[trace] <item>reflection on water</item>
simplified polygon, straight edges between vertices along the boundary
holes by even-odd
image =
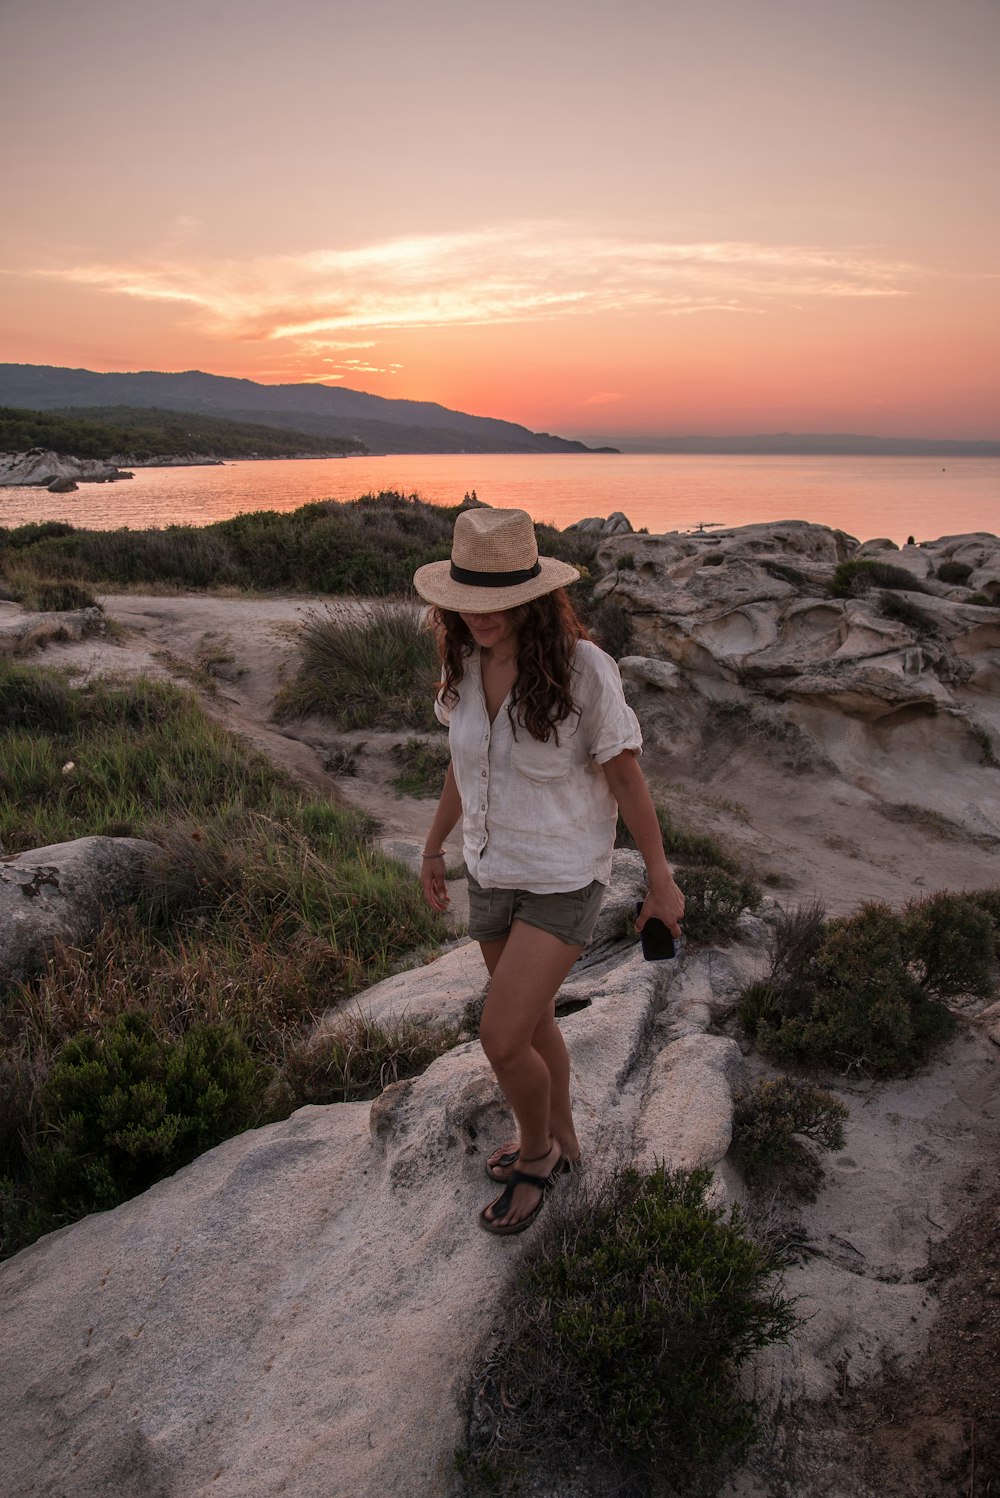
[[[85,485],[71,495],[53,495],[38,489],[0,490],[0,526],[18,525],[30,520],[65,519],[79,526],[107,529],[209,523],[241,512],[265,509],[285,511],[318,499],[351,499],[365,493],[395,488],[435,503],[455,504],[472,489],[484,503],[525,508],[537,519],[563,527],[584,517],[623,511],[634,526],[656,533],[713,522],[729,525],[793,518],[836,526],[863,540],[884,535],[900,543],[912,534],[919,540],[967,531],[1000,529],[1000,459],[968,458],[822,457],[720,457],[677,455],[498,455],[456,454],[234,463],[204,468],[135,470],[135,478],[108,485]]]

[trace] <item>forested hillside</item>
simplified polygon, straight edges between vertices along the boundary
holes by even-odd
[[[137,462],[161,456],[188,454],[221,458],[274,458],[307,454],[322,456],[366,453],[365,444],[350,438],[331,437],[208,416],[152,408],[139,409],[122,406],[50,411],[0,407],[0,451],[21,452],[37,447],[76,457],[100,459],[118,457]]]

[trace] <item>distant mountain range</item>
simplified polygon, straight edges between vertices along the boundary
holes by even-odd
[[[311,384],[270,385],[195,371],[179,373],[153,372],[99,373],[83,369],[0,363],[0,405],[46,411],[86,408],[123,407],[183,412],[282,429],[329,441],[359,441],[373,453],[444,453],[467,452],[524,453],[647,452],[714,455],[871,455],[946,457],[1000,457],[1000,440],[985,441],[836,434],[781,433],[732,436],[652,436],[624,439],[620,447],[594,446],[531,430],[514,423],[455,411],[435,403],[385,398],[335,386]]]
[[[622,452],[715,455],[793,455],[810,456],[863,455],[951,457],[965,456],[1000,457],[1000,440],[977,440],[874,436],[859,434],[813,434],[776,433],[736,436],[671,436],[621,439]]]
[[[275,427],[325,439],[355,439],[375,453],[584,453],[592,450],[580,442],[535,432],[517,424],[453,411],[434,403],[384,398],[338,387],[310,384],[269,385],[196,371],[180,372],[97,373],[89,370],[18,364],[0,364],[0,405],[46,411],[102,407],[130,407],[185,412]]]

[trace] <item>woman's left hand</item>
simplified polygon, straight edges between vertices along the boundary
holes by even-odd
[[[660,881],[650,887],[634,926],[635,932],[640,933],[647,920],[653,917],[660,918],[677,940],[681,935],[680,923],[684,914],[685,903],[683,892],[669,875],[666,880]]]

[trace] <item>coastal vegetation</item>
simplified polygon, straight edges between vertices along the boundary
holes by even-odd
[[[779,1062],[874,1077],[906,1075],[925,1062],[933,1048],[951,1034],[956,1022],[945,1000],[962,993],[988,997],[994,990],[1000,919],[1000,896],[995,888],[958,894],[942,893],[908,903],[899,913],[880,903],[867,903],[851,914],[828,920],[818,905],[780,913],[772,934],[769,972],[745,988],[739,1007],[740,1018],[765,1055]]]
[[[171,526],[164,529],[87,530],[56,520],[0,529],[0,574],[15,561],[44,578],[68,578],[109,588],[170,587],[181,589],[237,588],[252,592],[328,593],[371,597],[410,594],[412,574],[419,565],[448,557],[454,520],[461,506],[437,506],[396,491],[385,491],[349,501],[318,501],[289,512],[259,511],[203,526]],[[595,548],[592,538],[537,525],[539,548],[585,570]],[[586,573],[573,594],[585,612],[595,607]]]
[[[533,1491],[532,1482],[557,1474],[570,1482],[583,1470],[615,1481],[600,1491],[648,1493],[657,1474],[670,1473],[672,1491],[754,1433],[754,1408],[739,1382],[739,1371],[753,1352],[790,1336],[799,1321],[795,1307],[775,1282],[784,1259],[775,1241],[752,1232],[737,1207],[726,1212],[706,1201],[712,1173],[618,1168],[593,1187],[582,1184],[551,1206],[503,1292],[503,1321],[488,1341],[471,1387],[468,1446],[456,1459],[469,1493]]]
[[[38,978],[11,986],[0,1014],[0,1241],[6,1254],[55,1226],[123,1200],[235,1131],[283,1116],[302,1103],[369,1094],[363,1076],[404,1075],[425,1065],[440,1037],[396,1036],[392,1030],[332,1036],[319,1059],[308,1043],[318,1015],[390,972],[406,953],[440,942],[444,932],[409,873],[374,847],[372,818],[309,796],[234,736],[207,718],[190,692],[150,681],[72,685],[58,672],[26,667],[0,657],[0,842],[7,854],[94,834],[143,837],[163,848],[163,872],[137,907],[109,917],[89,950],[59,949]]]
[[[294,680],[280,692],[274,709],[279,720],[316,713],[331,719],[342,729],[387,728],[431,729],[437,726],[432,705],[440,674],[434,635],[424,627],[422,612],[416,605],[380,603],[365,606],[364,612],[315,611],[306,616],[300,636],[300,664]]]
[[[782,1189],[789,1195],[812,1198],[823,1172],[814,1149],[827,1151],[843,1149],[845,1142],[844,1124],[848,1114],[846,1106],[826,1090],[814,1084],[784,1076],[763,1080],[734,1098],[732,1154],[748,1184],[763,1189]]]
[[[114,459],[126,463],[144,463],[159,457],[197,456],[218,459],[276,458],[305,455],[321,456],[363,454],[368,450],[362,442],[346,437],[327,437],[219,417],[163,409],[117,406],[45,411],[0,407],[0,452],[18,452],[39,448],[79,458]]]

